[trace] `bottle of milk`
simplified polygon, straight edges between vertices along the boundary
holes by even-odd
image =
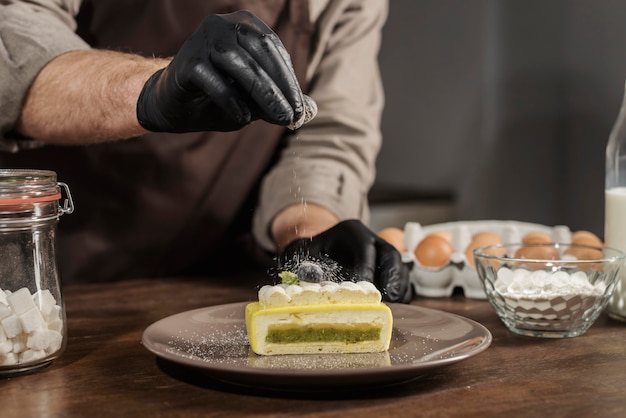
[[[605,245],[626,252],[626,94],[619,113],[609,138],[606,150],[605,206]],[[626,322],[626,265],[621,270],[619,278],[611,300],[607,307],[609,316]]]

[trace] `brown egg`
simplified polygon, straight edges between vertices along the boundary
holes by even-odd
[[[568,248],[564,253],[568,255],[573,256],[578,260],[593,260],[602,259],[604,255],[603,251],[593,248]],[[586,262],[584,263],[573,263],[573,265],[577,265],[580,269],[584,271],[595,270],[603,270],[603,263],[590,263]]]
[[[414,251],[415,256],[422,266],[435,268],[437,267],[441,267],[448,263],[450,257],[454,250],[453,245],[444,238],[436,234],[429,234],[420,241]]]
[[[480,246],[488,245],[497,244],[501,243],[501,239],[500,235],[494,232],[488,231],[482,231],[475,233],[472,237],[472,242]]]
[[[474,267],[475,263],[473,254],[473,250],[478,247],[483,246],[489,245],[500,244],[501,240],[499,234],[493,232],[487,231],[476,232],[472,237],[472,241],[468,245],[465,250],[465,256],[470,266]],[[504,249],[493,249],[494,255],[500,255],[506,252]]]
[[[548,234],[540,232],[531,232],[529,233],[528,233],[522,238],[522,242],[527,244],[532,243],[550,243],[552,240],[550,236]]]
[[[599,249],[588,247],[570,247],[563,253],[566,254],[571,255],[575,257],[579,260],[588,260],[599,259],[603,258],[603,252]]]
[[[470,266],[475,267],[475,262],[473,253],[474,249],[478,247],[483,246],[482,244],[478,245],[473,241],[466,247],[465,254],[466,258]],[[491,248],[481,251],[486,254],[497,256],[501,256],[506,254],[507,250],[503,247],[499,247],[495,248]],[[488,245],[495,245],[500,243],[496,243],[494,244],[485,244]]]
[[[429,234],[430,235],[435,235],[439,236],[443,238],[447,241],[451,243],[452,241],[452,234],[450,231],[444,230],[437,230],[439,231],[434,231]]]
[[[540,260],[554,260],[559,258],[559,254],[558,250],[554,247],[550,245],[530,245],[532,246],[521,247],[517,250],[515,254],[515,258],[537,259]]]
[[[394,247],[401,253],[406,252],[406,247],[404,243],[404,232],[402,229],[395,227],[390,227],[382,229],[378,232],[378,236],[386,241]]]
[[[465,252],[465,256],[470,266],[474,267],[475,265],[474,255],[473,254],[473,250],[479,246],[472,242],[466,247]]]
[[[572,233],[571,242],[574,244],[578,244],[596,246],[603,246],[602,240],[598,236],[591,232],[583,230],[580,230]]]

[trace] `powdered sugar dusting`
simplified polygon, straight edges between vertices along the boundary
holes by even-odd
[[[276,356],[261,356],[253,354],[250,355],[248,365],[252,367],[272,369],[307,370],[343,369],[366,368],[391,367],[391,362],[389,354],[386,350],[385,352],[371,353],[333,354],[282,355]]]
[[[226,363],[239,364],[241,357],[248,357],[249,345],[245,325],[235,325],[230,332],[221,332],[208,327],[205,333],[200,334],[196,332],[188,333],[187,330],[179,330],[179,336],[175,336],[169,342],[168,352],[190,359],[213,363],[220,362],[226,364]]]

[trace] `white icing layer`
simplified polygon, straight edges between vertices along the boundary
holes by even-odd
[[[382,299],[380,291],[371,283],[365,281],[355,282],[345,281],[338,283],[333,282],[311,283],[303,283],[299,285],[286,285],[284,284],[263,286],[259,291],[259,302],[266,307],[273,306],[322,304],[379,303]]]

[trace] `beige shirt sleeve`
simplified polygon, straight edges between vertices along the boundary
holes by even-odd
[[[341,219],[360,219],[366,223],[370,220],[367,195],[375,176],[375,160],[381,144],[380,124],[384,102],[384,96],[378,64],[378,58],[383,26],[387,18],[388,4],[386,0],[331,0],[321,12],[316,28],[318,32],[307,76],[310,82],[310,95],[318,104],[318,114],[314,119],[291,135],[278,163],[263,180],[260,200],[255,213],[253,232],[260,245],[267,250],[274,250],[275,246],[269,232],[272,220],[280,211],[290,205],[303,202],[316,203],[329,209]],[[311,0],[313,15],[320,1]]]
[[[21,108],[29,87],[41,69],[53,58],[67,51],[88,48],[87,44],[75,34],[76,24],[74,18],[80,6],[80,0],[47,0],[15,1],[9,0],[0,3],[0,150],[14,152],[23,147],[29,147],[32,141],[14,141],[7,137],[19,116]]]

